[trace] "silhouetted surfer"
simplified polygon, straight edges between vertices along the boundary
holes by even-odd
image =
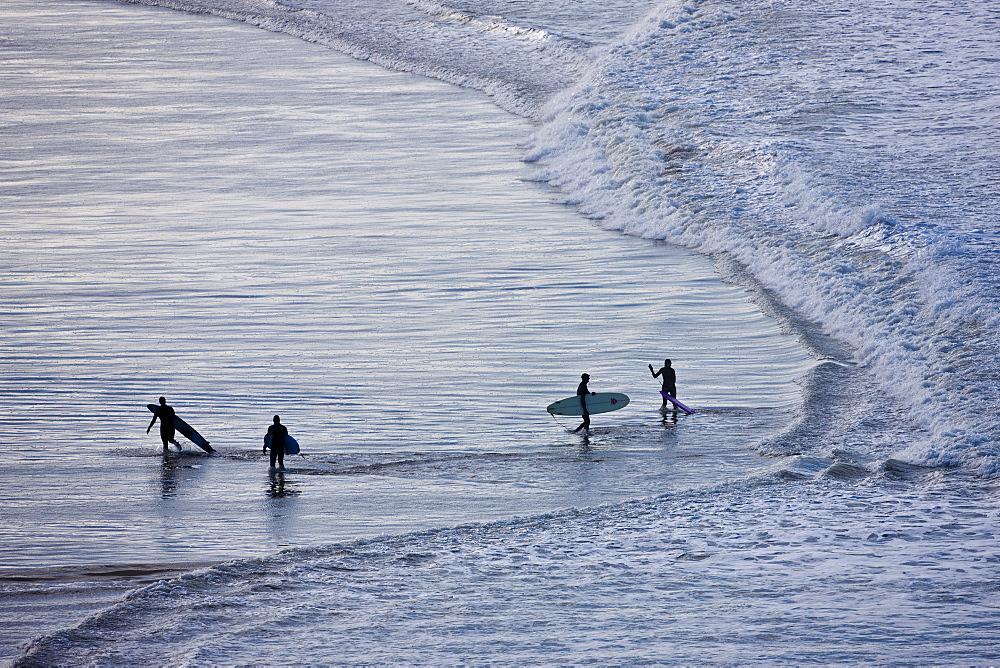
[[[265,439],[264,453],[270,446],[270,466],[273,470],[277,461],[279,470],[285,470],[283,461],[285,452],[285,442],[288,435],[288,431],[286,427],[280,423],[280,417],[276,414],[273,419],[273,424],[268,428],[267,435],[269,438]]]
[[[159,404],[147,429],[147,435],[156,421],[160,419],[160,435],[164,451],[168,451],[168,443],[172,443],[178,447],[178,449],[182,449],[181,445],[174,438],[175,431],[174,420],[175,412],[173,408],[166,404],[166,398],[161,396],[159,399]]]
[[[662,391],[676,398],[677,398],[676,385],[676,374],[674,369],[672,368],[670,359],[665,359],[663,367],[655,372],[652,365],[647,365],[654,378],[662,377]],[[668,405],[672,406],[664,396],[662,399],[662,407],[667,409]]]
[[[578,432],[583,429],[590,430],[590,415],[588,410],[586,401],[588,395],[592,395],[597,394],[589,391],[588,385],[590,378],[589,374],[583,373],[581,377],[582,379],[578,386],[577,393],[581,400],[583,421],[581,425],[576,428],[573,432]]]

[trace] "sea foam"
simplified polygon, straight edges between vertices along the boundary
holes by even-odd
[[[795,23],[771,6],[751,7],[742,15],[721,4],[685,2],[662,6],[606,54],[573,90],[553,101],[528,157],[543,167],[543,177],[566,192],[581,209],[609,228],[675,243],[737,261],[783,304],[821,325],[822,333],[850,344],[855,361],[873,373],[888,394],[907,406],[915,427],[912,442],[897,443],[896,454],[929,466],[969,463],[988,476],[997,473],[996,381],[998,308],[994,269],[983,265],[979,247],[970,247],[961,201],[943,201],[958,161],[981,160],[980,169],[989,170],[989,150],[957,157],[949,133],[939,134],[926,152],[941,161],[934,172],[900,170],[895,153],[916,133],[932,134],[919,108],[898,119],[899,110],[928,97],[929,108],[956,93],[957,81],[939,91],[940,79],[923,82],[928,88],[914,91],[912,78],[883,76],[875,52],[838,47],[845,33],[872,28],[853,14],[844,19],[826,7],[814,9],[815,19],[838,17],[833,29],[813,29],[804,9]],[[969,8],[949,24],[946,16],[922,37],[964,56],[963,26],[977,10]],[[985,129],[987,118],[965,118],[962,122]],[[994,231],[991,219],[979,218],[976,226]],[[980,68],[997,80],[996,66]],[[980,129],[985,146],[996,142]],[[837,74],[832,81],[821,76],[828,70]]]

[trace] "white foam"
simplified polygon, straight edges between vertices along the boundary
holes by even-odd
[[[387,0],[370,9],[364,5],[331,4],[325,1],[280,3],[269,0],[121,0],[127,2],[223,17],[327,46],[352,56],[393,70],[421,74],[453,84],[486,92],[503,109],[525,116],[534,116],[541,101],[570,82],[577,73],[581,60],[578,52],[587,45],[571,38],[555,37],[540,29],[519,27],[499,20],[476,16],[466,12],[448,11],[447,7],[424,1]]]
[[[889,655],[904,663],[983,663],[996,655],[990,560],[998,524],[996,502],[977,493],[975,518],[965,509],[973,499],[967,490],[953,496],[937,491],[896,495],[883,488],[841,484],[834,479],[809,483],[735,485],[648,501],[290,551],[267,558],[236,561],[135,591],[127,599],[79,625],[36,641],[26,657],[31,663],[189,663],[234,665],[284,662],[408,664],[491,663],[501,654],[508,663],[743,663],[750,657],[763,664],[801,663],[805,658],[836,664],[877,663]],[[804,459],[796,465],[807,480],[830,463]],[[858,474],[841,466],[834,478],[853,478]]]
[[[646,19],[571,92],[549,104],[546,124],[536,135],[530,157],[545,169],[544,176],[608,227],[651,238],[662,238],[711,254],[727,254],[745,265],[764,287],[832,335],[849,343],[889,394],[909,406],[912,421],[931,431],[931,441],[906,443],[896,454],[918,462],[950,465],[965,461],[989,476],[997,472],[997,452],[983,446],[999,440],[995,418],[998,314],[995,269],[979,262],[980,248],[970,248],[966,229],[996,230],[990,212],[980,215],[968,199],[949,202],[952,167],[971,160],[988,172],[997,149],[987,110],[964,108],[968,116],[950,122],[972,128],[983,147],[958,154],[950,133],[936,133],[920,104],[932,109],[968,92],[958,84],[885,77],[874,62],[878,55],[868,51],[844,53],[838,45],[875,27],[877,16],[853,14],[823,30],[799,17],[795,23],[753,5],[737,16],[710,3],[669,4]],[[951,14],[941,13],[920,38],[962,56],[969,25],[981,11],[971,4]],[[894,145],[920,135],[927,161],[938,160],[937,168],[907,171],[899,159],[913,148]],[[969,69],[984,77],[976,90],[986,90],[1000,79],[995,67],[972,63]],[[795,31],[811,31],[807,46],[795,41]],[[832,82],[815,71],[831,69]],[[773,46],[788,39],[785,51]],[[866,134],[876,125],[879,137]]]
[[[407,189],[405,178],[390,179],[352,246],[329,231],[354,220],[358,184],[372,185],[369,150],[357,164],[319,140],[315,118],[328,101],[359,100],[376,87],[363,85],[317,95],[310,86],[303,103],[282,92],[268,130],[305,118],[308,151],[281,153],[292,162],[246,188],[248,144],[230,160],[187,163],[173,177],[126,188],[135,151],[118,155],[116,177],[82,182],[29,172],[40,163],[41,132],[22,165],[44,206],[21,217],[5,297],[19,327],[7,329],[12,373],[2,378],[20,410],[1,425],[21,445],[6,499],[5,546],[20,559],[93,559],[109,552],[226,555],[294,543],[312,547],[225,564],[140,590],[107,611],[36,643],[26,662],[139,664],[360,663],[607,663],[877,663],[890,655],[909,663],[995,663],[994,550],[998,513],[994,494],[956,472],[924,471],[884,456],[916,433],[860,369],[842,360],[820,364],[807,377],[807,409],[795,429],[764,444],[776,456],[843,443],[846,448],[774,459],[774,470],[751,481],[705,489],[705,481],[761,465],[744,446],[786,421],[788,412],[765,407],[700,411],[692,422],[621,425],[585,443],[544,438],[529,410],[550,388],[553,363],[552,321],[571,318],[579,361],[616,350],[608,369],[626,379],[638,349],[660,352],[665,338],[692,341],[705,399],[752,387],[794,406],[798,395],[786,387],[802,354],[771,331],[700,262],[665,248],[559,222],[562,240],[538,216],[551,202],[524,198],[523,225],[477,252],[497,220],[496,171],[483,170],[438,212],[448,179]],[[989,288],[974,270],[958,285],[955,266],[973,235],[987,250],[994,239],[988,219],[977,217],[963,247],[892,201],[853,196],[870,182],[844,183],[830,175],[863,174],[864,160],[845,170],[820,130],[805,152],[772,137],[756,145],[724,123],[741,102],[718,92],[768,74],[768,61],[694,92],[657,84],[641,40],[626,45],[540,136],[535,156],[566,180],[567,196],[606,222],[736,257],[800,313],[778,313],[800,327],[803,313],[862,346],[884,387],[906,387],[940,326],[953,337],[947,378],[922,390],[934,406],[939,385],[963,402],[995,380],[968,342],[992,340]],[[136,453],[148,415],[134,398],[172,382],[185,415],[238,444],[203,467],[182,458],[105,458]],[[260,430],[276,404],[294,411],[294,426],[338,445],[283,483],[257,474]],[[642,28],[705,40],[680,46],[675,67],[738,50],[712,28],[742,17],[690,3]],[[492,498],[528,505],[540,490],[557,491],[537,508],[637,495],[666,486],[681,490],[664,498],[513,519],[511,504],[482,513],[509,518],[482,526],[464,524]],[[497,413],[481,410],[482,367],[507,376],[522,365],[521,428],[497,428]],[[391,142],[402,154],[373,172],[439,149],[456,162],[473,151],[462,144],[445,144],[425,118]],[[387,126],[393,95],[327,125],[352,143]],[[413,362],[426,382],[469,407],[463,425],[434,397],[415,412],[399,405],[414,399],[399,370]],[[363,285],[382,281],[379,253],[411,260],[412,273],[344,317]],[[200,143],[210,139],[204,120],[227,111],[253,110],[226,128],[265,116],[267,86],[259,86],[246,104],[187,114]],[[527,281],[563,258],[567,236],[581,237],[593,265],[566,259],[567,298],[553,288],[561,280]],[[464,526],[316,547],[362,517],[374,534],[459,522]],[[915,446],[911,459],[931,463],[965,462],[958,435]],[[618,271],[621,302],[601,294],[599,317],[578,314],[581,294]],[[516,257],[501,275],[511,289],[491,306],[477,297],[498,274],[486,271],[504,251]],[[281,49],[238,43],[222,52],[260,58],[258,72],[275,73]],[[463,119],[469,100],[436,90],[424,105]],[[510,355],[455,364],[450,351],[480,355],[513,330]],[[21,605],[6,613],[66,625],[79,611],[64,615]],[[458,270],[450,274],[407,252],[447,257],[440,247],[457,248]],[[142,414],[125,450],[106,445],[108,424],[131,425]],[[441,245],[425,231],[457,210],[466,215]],[[642,337],[638,326],[660,301],[672,309]],[[922,181],[901,178],[873,182],[899,196]],[[69,205],[86,196],[96,223],[72,218]],[[158,103],[154,138],[178,100],[172,94]],[[185,259],[168,264],[178,228],[188,237]],[[123,205],[146,193],[169,196],[164,212],[144,196],[132,214]],[[313,63],[296,66],[298,78],[331,83]],[[402,192],[410,204],[386,216],[385,194]],[[33,4],[65,27],[68,7]],[[197,182],[222,175],[227,185],[205,196]],[[540,304],[547,310],[536,329],[519,320]],[[953,184],[928,181],[920,205]],[[163,316],[164,305],[196,313],[197,319]],[[379,330],[399,301],[414,307]],[[542,238],[562,252],[532,258]],[[741,345],[720,344],[720,327],[728,337],[751,332]],[[61,140],[88,142],[79,122]],[[762,350],[777,381],[760,376]],[[406,449],[417,438],[438,454]],[[277,203],[250,205],[247,191]],[[48,46],[72,44],[39,31]],[[790,44],[778,39],[773,66]],[[72,65],[91,65],[93,48]],[[109,117],[125,110],[95,103]],[[161,157],[177,147],[157,141]],[[409,98],[421,87],[399,84]]]

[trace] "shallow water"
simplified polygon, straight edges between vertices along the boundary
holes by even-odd
[[[34,637],[27,664],[79,663],[430,662],[549,662],[991,662],[997,566],[991,548],[999,513],[990,486],[960,470],[924,468],[886,456],[926,437],[862,365],[725,257],[719,265],[663,243],[620,236],[581,216],[520,160],[533,125],[492,108],[481,94],[356,63],[319,46],[216,19],[115,4],[17,1],[0,8],[10,36],[0,58],[6,144],[0,163],[4,209],[2,395],[12,410],[0,419],[0,436],[22,446],[0,459],[2,661],[17,656]],[[537,4],[508,13],[505,20],[562,32],[562,38],[519,36],[507,68],[545,79],[544,57],[567,65],[549,78],[569,77],[591,48],[630,22],[626,10],[590,17]],[[544,412],[545,404],[573,393],[581,371],[593,374],[592,389],[624,391],[634,400],[625,411],[596,416],[591,436],[574,435]],[[163,393],[220,453],[162,453],[144,405]],[[479,28],[418,1],[406,10],[438,18],[392,26],[404,35],[462,33],[442,61],[479,48],[471,33],[497,48],[497,19]],[[268,473],[260,438],[276,412],[304,447],[285,473]],[[646,365],[674,358],[682,399],[699,411],[690,417],[663,415]],[[720,270],[757,293],[719,281]],[[508,108],[512,89],[490,90]],[[781,327],[801,332],[812,355]],[[523,103],[537,110],[539,87]]]
[[[4,9],[16,37],[3,66],[11,141],[5,156],[5,330],[2,387],[13,417],[3,423],[5,440],[22,444],[3,460],[3,565],[8,576],[37,582],[8,589],[10,608],[35,621],[24,633],[66,620],[47,606],[54,566],[79,565],[75,580],[89,581],[95,564],[137,571],[272,552],[277,549],[595,504],[703,483],[706,467],[720,480],[767,464],[729,433],[737,417],[748,438],[771,433],[787,420],[797,398],[793,378],[808,361],[792,339],[756,311],[742,290],[720,284],[710,263],[667,246],[600,231],[529,180],[516,150],[530,126],[489,106],[478,94],[356,63],[321,48],[220,21],[110,5],[17,3]],[[636,398],[628,411],[595,418],[595,434],[583,441],[544,413],[544,404],[573,392],[581,368],[594,375],[594,389],[628,390]],[[144,405],[163,393],[221,454],[207,458],[195,449],[162,455]],[[685,399],[707,411],[665,423],[644,362],[658,362],[666,350],[677,357]],[[268,474],[259,439],[276,411],[304,446],[286,474]],[[752,379],[753,397],[733,392],[717,363],[723,357]],[[84,592],[120,591],[99,583]]]
[[[713,476],[733,475],[756,463],[745,442],[779,427],[798,396],[792,380],[808,362],[794,340],[757,312],[742,290],[719,283],[709,262],[661,244],[630,239],[597,229],[526,178],[516,147],[530,128],[524,121],[494,110],[474,92],[358,64],[318,47],[215,20],[109,5],[38,6],[22,2],[18,21],[26,53],[42,35],[65,33],[28,62],[51,73],[40,82],[21,59],[8,59],[9,105],[20,107],[6,164],[9,184],[5,289],[12,326],[5,337],[3,390],[19,416],[4,429],[23,446],[5,464],[31,485],[9,503],[7,567],[113,561],[126,544],[130,560],[147,561],[236,556],[300,544],[641,496],[663,490],[663,476],[685,479],[683,452],[722,442],[739,415],[760,407],[735,444],[712,452]],[[573,393],[581,370],[593,374],[592,388],[630,391],[637,399],[627,411],[595,419],[596,433],[586,445],[544,413],[546,403]],[[223,457],[160,456],[156,430],[144,437],[148,404],[162,393]],[[700,408],[716,408],[664,428],[645,362],[660,361],[665,351],[677,357],[683,397]],[[304,448],[285,481],[268,479],[258,446],[273,413],[279,413]],[[733,387],[734,372],[748,381]]]
[[[893,496],[885,487],[841,481],[738,485],[615,506],[592,512],[553,514],[522,521],[456,528],[281,554],[268,559],[240,561],[138,590],[124,602],[76,629],[58,633],[30,657],[34,662],[90,660],[120,665],[137,661],[241,664],[285,661],[289,655],[334,664],[395,663],[403,657],[418,663],[513,662],[628,663],[951,664],[996,661],[995,559],[991,557],[998,517],[996,504],[978,495],[956,495],[943,489],[912,493],[911,478]]]

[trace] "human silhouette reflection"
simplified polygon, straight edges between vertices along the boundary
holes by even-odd
[[[678,413],[676,409],[671,410],[667,408],[661,408],[662,422],[665,427],[671,427],[678,423]]]
[[[168,451],[164,449],[160,469],[161,498],[172,498],[177,496],[177,488],[179,479],[180,471],[182,467],[177,457]]]
[[[290,482],[286,482],[285,471],[278,469],[271,469],[269,472],[269,484],[265,494],[271,498],[283,498],[296,496],[300,494],[299,490],[294,489],[294,484]]]

